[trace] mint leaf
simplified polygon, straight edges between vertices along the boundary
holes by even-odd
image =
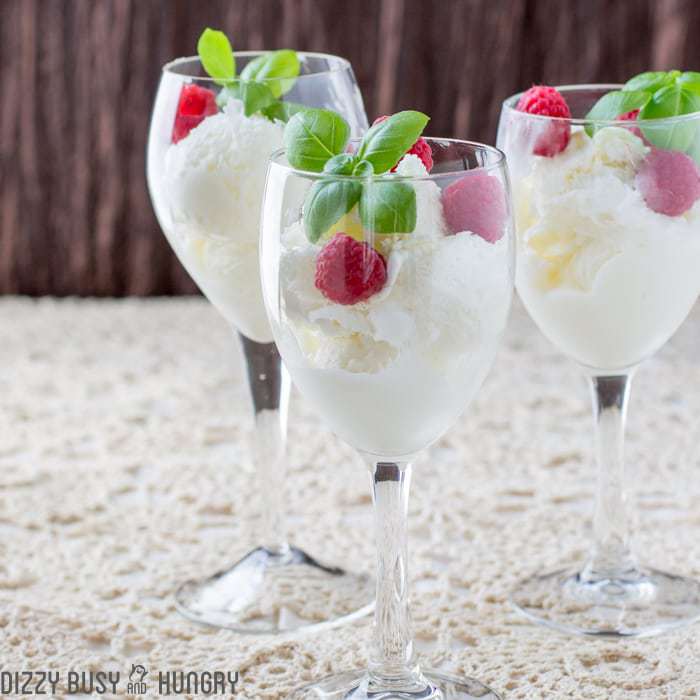
[[[197,45],[197,50],[201,63],[208,74],[220,85],[226,85],[236,76],[235,60],[230,42],[223,32],[206,28],[200,36]]]
[[[277,99],[293,87],[295,78],[300,74],[300,63],[296,51],[286,49],[266,53],[254,59],[246,65],[241,73],[241,78],[245,80],[264,81]]]
[[[329,158],[342,152],[349,138],[350,128],[347,122],[338,114],[330,110],[310,108],[297,113],[288,121],[284,134],[284,140],[288,161],[294,168],[316,172],[320,172]]]
[[[359,206],[360,217],[364,228],[377,234],[411,233],[415,228],[417,215],[415,190],[410,184],[404,183],[384,181],[368,182],[363,188]]]
[[[291,102],[283,102],[277,100],[272,104],[262,109],[262,113],[270,120],[278,120],[286,123],[294,114],[307,108],[303,105]]]
[[[700,111],[700,94],[684,87],[675,81],[674,84],[663,87],[655,93],[650,101],[640,111],[639,119],[650,120],[667,118]],[[642,125],[642,130],[646,138],[657,147],[681,151],[687,151],[695,139],[698,126],[693,120],[688,122],[670,125]]]
[[[369,161],[372,165],[375,173],[379,174],[387,171],[394,167],[402,156],[410,149],[420,136],[429,120],[426,114],[415,111],[402,111],[391,116],[386,120],[371,127],[366,133],[358,151],[358,159]]]
[[[666,85],[672,83],[676,76],[663,71],[651,71],[642,73],[628,80],[623,89],[626,91],[634,91],[641,90],[653,93]]]
[[[587,114],[585,118],[588,120],[600,120],[604,121],[613,120],[620,115],[630,111],[644,107],[651,98],[650,93],[639,90],[633,91],[613,91],[608,93],[601,97]],[[599,127],[594,124],[589,123],[585,125],[586,133],[592,137],[595,132]]]

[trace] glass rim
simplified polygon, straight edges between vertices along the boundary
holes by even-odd
[[[298,80],[350,70],[352,66],[349,60],[337,55],[317,52],[296,51],[299,57],[330,59],[338,63],[326,69],[299,75],[288,80]],[[183,65],[195,62],[201,65],[201,61],[198,55],[193,55],[176,58],[163,65],[161,72],[195,80],[215,83],[216,79],[209,76],[193,76],[176,69]],[[256,57],[270,53],[270,50],[246,50],[233,52],[234,57]],[[285,80],[284,78],[268,78],[256,81],[261,83]]]
[[[614,126],[625,128],[626,122],[631,127],[638,124],[651,125],[656,124],[660,125],[675,124],[692,121],[700,119],[700,111],[682,115],[652,119],[639,119],[627,122],[614,119],[610,120],[566,117],[556,117],[532,114],[515,109],[518,101],[525,91],[521,91],[505,99],[502,108],[534,121],[547,122],[561,122],[579,126],[593,124],[597,126]],[[577,90],[586,90],[605,89],[609,91],[621,89],[625,85],[613,83],[573,84],[557,86],[552,86],[558,91],[564,94],[573,92]]]
[[[470,169],[451,170],[435,173],[431,172],[424,175],[400,175],[395,173],[387,172],[376,175],[349,175],[328,173],[305,170],[293,167],[286,160],[286,148],[277,149],[269,157],[269,165],[279,167],[295,175],[310,179],[329,179],[366,182],[368,179],[374,182],[388,181],[393,182],[403,182],[430,181],[445,177],[452,177],[477,171],[486,172],[503,168],[506,160],[505,153],[497,147],[479,142],[460,139],[424,136],[423,139],[429,142],[434,142],[465,145],[486,153],[495,158],[493,162]],[[360,137],[350,139],[349,143],[362,141]],[[285,162],[282,162],[281,158],[285,158]]]

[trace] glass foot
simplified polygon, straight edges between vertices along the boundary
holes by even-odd
[[[435,700],[500,700],[500,696],[478,681],[468,678],[458,678],[430,670],[420,673],[423,682],[408,688],[377,687],[370,682],[367,672],[358,670],[331,676],[293,691],[286,700]]]
[[[299,549],[290,547],[278,553],[261,547],[253,550],[230,568],[204,580],[187,582],[176,592],[176,608],[186,617],[197,622],[246,634],[282,634],[292,632],[316,630],[345,623],[370,613],[374,606],[375,587],[369,576],[350,573],[341,569],[325,567]]]
[[[566,633],[603,637],[638,637],[651,636],[690,624],[700,619],[700,581],[673,575],[653,569],[641,569],[619,578],[587,580],[583,577],[580,570],[576,568],[559,570],[523,581],[509,599],[514,607],[532,621]]]

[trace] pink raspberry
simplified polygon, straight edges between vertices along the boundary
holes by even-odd
[[[344,233],[338,233],[324,246],[317,257],[315,275],[315,285],[325,297],[338,304],[351,305],[369,298],[381,290],[387,281],[386,261],[377,251],[365,242],[360,242]]]
[[[446,188],[442,194],[443,210],[446,222],[451,233],[469,231],[492,243],[500,239],[503,235],[508,212],[504,188],[499,180],[483,171],[477,170],[470,172]]]
[[[700,171],[692,158],[681,152],[654,148],[647,155],[636,175],[636,185],[649,208],[656,212],[670,216],[678,216],[690,209],[700,196]]]
[[[432,151],[426,140],[420,137],[407,152],[406,155],[411,154],[418,156],[429,173],[433,169],[433,164]],[[373,126],[387,120],[389,117],[385,115],[379,117],[373,122]],[[391,172],[395,172],[398,166],[398,162],[391,170]],[[400,158],[399,163],[402,162]]]
[[[217,113],[216,96],[212,91],[194,84],[187,84],[182,87],[177,108],[171,139],[173,143],[177,143],[188,135],[190,131],[202,122],[206,117]]]
[[[564,98],[555,88],[542,85],[535,85],[522,94],[516,106],[516,110],[535,115],[567,119],[571,119],[571,112]],[[543,132],[537,139],[533,149],[533,154],[542,156],[552,157],[563,151],[569,143],[571,127],[568,121],[553,121],[547,124]]]

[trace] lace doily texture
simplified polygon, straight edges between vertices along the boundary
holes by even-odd
[[[244,637],[185,621],[174,609],[173,592],[182,581],[216,572],[254,546],[260,521],[256,482],[246,442],[251,420],[240,349],[230,329],[206,301],[195,297],[143,300],[36,300],[6,297],[0,305],[0,670],[129,669],[134,662],[152,669],[239,670],[238,699],[282,699],[292,688],[323,676],[364,665],[371,629],[370,618],[318,634],[285,639]],[[410,574],[417,651],[427,665],[481,679],[510,700],[556,698],[638,700],[694,698],[700,685],[700,635],[697,627],[656,638],[618,642],[570,638],[532,625],[510,609],[506,596],[521,577],[584,557],[590,540],[595,471],[592,461],[592,423],[588,391],[578,369],[549,344],[516,302],[502,349],[479,395],[456,425],[415,464],[410,511]],[[700,453],[700,314],[695,311],[668,345],[638,372],[632,392],[626,458],[632,498],[637,507],[635,543],[642,560],[664,569],[700,578],[700,521],[696,475]],[[292,395],[286,485],[287,522],[292,541],[324,561],[367,572],[374,570],[374,554],[369,483],[366,469],[352,449],[326,431],[322,418],[296,392]]]

